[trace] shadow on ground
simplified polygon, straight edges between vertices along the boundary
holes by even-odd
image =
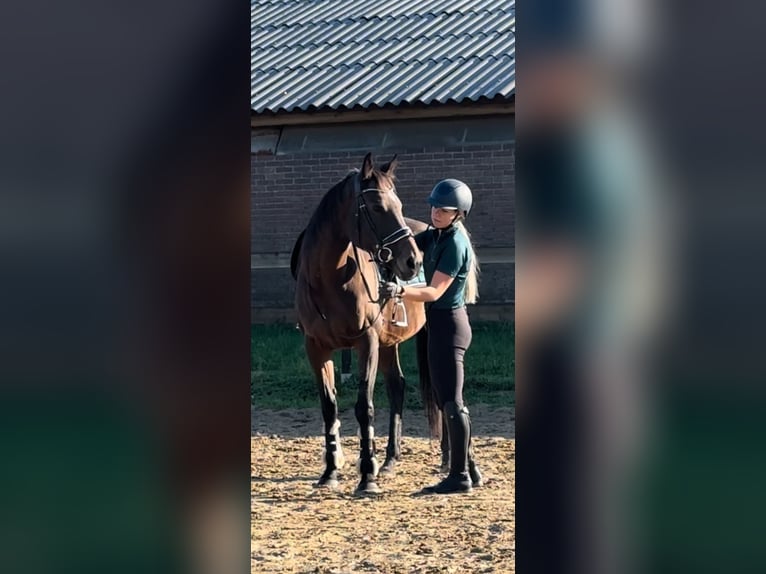
[[[251,412],[251,436],[272,436],[283,438],[320,437],[323,433],[323,425],[319,406],[315,409],[276,410],[253,408]],[[515,408],[484,405],[472,405],[470,409],[474,435],[506,438],[511,439],[515,438]],[[406,410],[403,415],[403,436],[429,438],[428,428],[425,413],[421,410]],[[340,413],[341,427],[341,436],[356,436],[358,425],[352,408]],[[377,437],[388,437],[389,409],[380,408],[375,410],[375,432]]]

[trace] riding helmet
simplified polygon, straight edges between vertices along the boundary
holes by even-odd
[[[472,206],[472,193],[467,184],[455,179],[444,179],[436,184],[428,197],[428,201],[432,206],[440,208],[450,208],[460,210],[467,218]]]

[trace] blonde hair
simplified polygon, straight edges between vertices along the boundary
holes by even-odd
[[[479,297],[478,286],[478,276],[480,272],[480,265],[471,238],[470,234],[461,219],[454,223],[455,227],[466,237],[471,253],[470,261],[467,273],[464,299],[466,304],[475,304]]]

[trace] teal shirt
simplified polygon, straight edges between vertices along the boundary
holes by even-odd
[[[431,228],[416,235],[415,240],[419,248],[424,252],[423,263],[426,281],[430,285],[435,271],[439,271],[455,279],[438,300],[426,305],[431,308],[442,309],[454,309],[463,307],[465,303],[464,295],[468,271],[472,255],[472,251],[468,239],[463,233],[459,233],[455,227],[451,227],[441,232]]]

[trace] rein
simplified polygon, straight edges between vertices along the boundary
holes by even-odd
[[[380,298],[374,299],[359,262],[359,256],[357,246],[352,241],[353,253],[358,271],[360,274],[371,303],[374,303],[378,305],[379,309],[378,315],[357,335],[354,338],[360,337],[370,329],[373,325],[377,323],[381,316],[383,311],[383,305]]]

